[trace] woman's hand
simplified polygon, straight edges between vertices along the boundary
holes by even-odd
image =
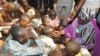
[[[73,10],[75,11],[72,11],[70,16],[73,20],[77,14],[77,11]]]

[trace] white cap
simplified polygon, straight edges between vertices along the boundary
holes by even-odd
[[[34,16],[36,14],[34,8],[32,8],[28,10],[27,13],[29,16]]]

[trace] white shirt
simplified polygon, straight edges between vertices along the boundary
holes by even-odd
[[[83,8],[89,8],[93,9],[96,8],[100,8],[100,0],[86,0],[84,6],[83,4]]]
[[[41,40],[38,39],[35,39],[35,40],[30,39],[25,44],[21,44],[18,41],[15,40],[9,40],[5,42],[4,48],[5,47],[6,50],[10,51],[14,56],[36,56],[37,54],[38,56],[48,56],[45,54],[45,52],[44,52],[44,48],[42,43]],[[36,44],[38,47],[33,48],[28,46],[30,46],[30,44],[33,44],[36,43]],[[35,41],[35,42],[34,41]],[[40,54],[41,54],[41,55]],[[43,54],[43,55],[42,54]]]
[[[53,39],[47,36],[43,35],[41,35],[41,40],[43,41],[44,45],[45,52],[48,54],[56,48],[56,44],[54,43]]]
[[[42,23],[42,22],[41,18],[34,18],[36,19],[32,19],[32,24],[34,27],[35,28],[39,27]]]

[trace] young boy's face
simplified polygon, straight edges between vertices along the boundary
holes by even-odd
[[[25,32],[24,36],[20,38],[19,37],[19,42],[22,44],[27,42],[29,38],[28,32]]]
[[[20,23],[21,26],[26,28],[30,27],[30,25],[31,23],[29,18],[25,18],[21,20]]]
[[[50,24],[50,18],[46,19],[45,18],[44,22],[43,22],[45,26],[49,26]]]

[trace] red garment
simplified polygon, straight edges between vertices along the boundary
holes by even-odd
[[[0,7],[2,7],[3,3],[2,5],[2,0],[0,0]]]

